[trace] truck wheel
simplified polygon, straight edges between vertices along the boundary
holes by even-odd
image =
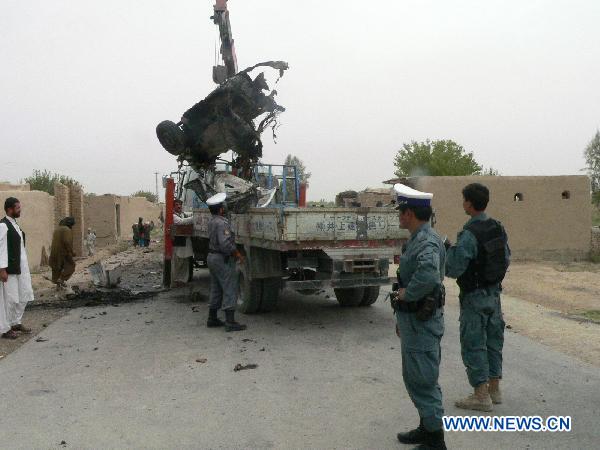
[[[268,278],[263,280],[262,299],[260,309],[261,312],[269,312],[275,309],[278,301],[279,293],[281,286],[281,278]]]
[[[247,280],[241,272],[240,275],[240,292],[241,302],[239,309],[242,313],[249,314],[253,314],[258,312],[261,306],[262,288],[262,280]]]
[[[358,306],[361,304],[365,292],[365,288],[361,287],[357,287],[353,288],[335,288],[334,291],[336,297],[338,301],[341,306],[348,307]]]
[[[376,302],[379,296],[380,291],[380,287],[378,286],[369,286],[365,288],[364,293],[360,306],[369,306]]]
[[[165,150],[174,155],[177,156],[185,151],[185,141],[186,141],[184,132],[172,121],[165,120],[156,126],[156,133],[159,141]]]

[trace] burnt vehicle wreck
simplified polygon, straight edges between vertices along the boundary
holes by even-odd
[[[262,71],[253,80],[249,74],[258,67],[268,67],[279,71],[279,79],[288,68],[288,63],[281,61],[272,61],[257,64],[228,78],[205,98],[184,113],[179,124],[165,119],[156,128],[157,137],[165,150],[178,157],[180,163],[186,162],[194,169],[199,171],[213,168],[219,156],[231,150],[237,155],[234,165],[242,176],[262,155],[261,133],[270,126],[274,130],[277,124],[277,115],[286,110],[275,101],[276,90],[270,90]]]

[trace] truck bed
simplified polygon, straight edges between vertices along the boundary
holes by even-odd
[[[313,208],[254,208],[245,214],[233,214],[231,218],[238,243],[248,245],[282,251],[297,249],[316,249],[325,247],[362,248],[395,247],[408,238],[408,232],[400,228],[398,212],[392,208]],[[194,209],[195,222],[193,236],[208,238],[208,225],[211,215],[207,209]],[[192,233],[191,227],[178,227],[176,234],[188,235]]]

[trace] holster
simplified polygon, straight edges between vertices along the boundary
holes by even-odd
[[[441,287],[431,294],[420,300],[415,302],[406,302],[397,300],[392,298],[391,303],[392,307],[395,311],[399,311],[409,313],[415,313],[416,320],[425,321],[430,319],[438,308],[442,308],[445,304],[445,289],[443,285]]]

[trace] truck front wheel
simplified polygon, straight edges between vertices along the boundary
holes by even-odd
[[[248,280],[243,273],[240,273],[239,278],[241,304],[239,305],[239,309],[242,313],[249,314],[253,314],[258,312],[261,306],[262,290],[263,287],[262,280]]]
[[[380,291],[380,287],[378,286],[369,286],[364,289],[364,294],[361,301],[360,306],[369,306],[376,302],[379,296]]]
[[[281,287],[281,278],[269,278],[262,280],[263,285],[262,290],[262,299],[260,307],[260,311],[265,312],[269,312],[276,308],[278,300]]]
[[[334,288],[334,292],[337,300],[340,305],[346,307],[350,307],[359,306],[363,300],[365,292],[365,288],[361,287],[356,287],[352,288]]]

